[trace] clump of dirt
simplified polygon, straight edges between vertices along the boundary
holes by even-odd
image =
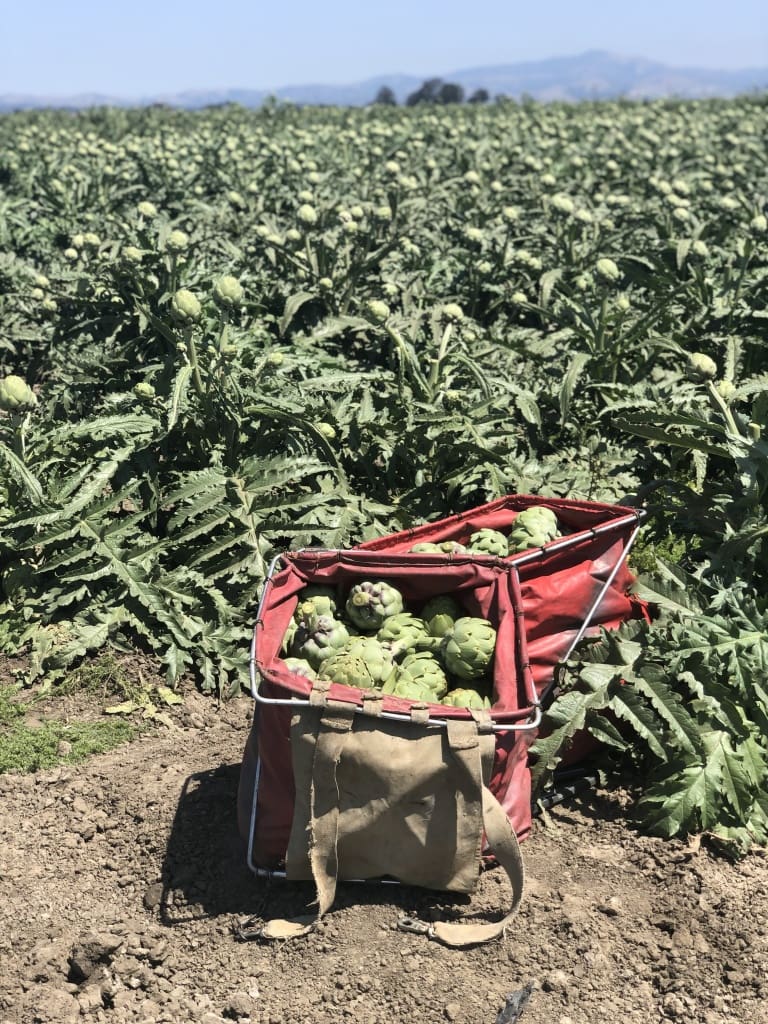
[[[494,1024],[509,995],[532,983],[531,995],[518,1018],[525,1024],[590,1024],[598,1020],[700,1022],[704,1024],[768,1024],[768,861],[756,854],[735,866],[694,847],[636,835],[626,823],[622,794],[591,793],[552,811],[523,847],[529,879],[522,911],[503,941],[473,950],[452,950],[394,928],[402,912],[426,918],[504,907],[507,883],[499,871],[487,871],[473,900],[403,887],[342,884],[335,908],[311,936],[293,943],[266,945],[236,941],[237,927],[249,917],[286,917],[305,911],[314,894],[308,884],[264,882],[250,875],[236,828],[236,797],[240,759],[250,721],[250,701],[241,698],[218,708],[193,693],[173,713],[174,723],[77,767],[64,766],[29,776],[0,776],[0,1024],[167,1022],[282,1024],[391,1024],[395,1022]]]

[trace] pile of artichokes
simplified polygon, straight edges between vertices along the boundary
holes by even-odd
[[[283,665],[292,673],[392,695],[415,701],[470,708],[489,708],[496,631],[488,620],[467,615],[452,596],[437,596],[426,602],[417,615],[407,610],[400,590],[383,580],[361,580],[342,596],[333,588],[311,584],[302,591],[282,645]]]
[[[533,505],[518,513],[508,535],[494,529],[484,528],[472,533],[465,544],[456,541],[430,542],[417,543],[409,550],[413,553],[450,554],[477,554],[505,558],[530,549],[543,546],[561,535],[557,517],[548,507]]]

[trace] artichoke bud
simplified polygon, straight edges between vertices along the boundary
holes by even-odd
[[[421,611],[421,615],[426,624],[430,635],[437,638],[441,638],[453,628],[456,620],[462,616],[462,608],[455,599],[449,595],[442,595],[431,599],[424,605]]]
[[[509,553],[514,554],[536,547],[540,547],[559,536],[559,530],[557,518],[551,510],[544,506],[531,506],[518,514],[508,537]]]
[[[37,405],[37,398],[33,391],[22,378],[16,375],[8,375],[0,380],[0,409],[12,413],[28,411]]]
[[[293,657],[287,657],[283,659],[283,664],[291,674],[305,677],[311,680],[317,679],[317,674],[308,661],[305,659]]]
[[[303,203],[299,208],[297,214],[298,220],[303,224],[307,226],[311,226],[316,224],[318,220],[318,216],[317,212],[313,206],[307,203]]]
[[[300,623],[293,640],[290,654],[307,660],[318,671],[322,663],[342,648],[350,638],[349,633],[344,624],[336,620],[330,615],[318,615],[315,611]]]
[[[467,553],[467,548],[462,544],[460,542],[448,540],[448,541],[441,542],[437,545],[440,551],[440,552],[448,554],[462,554]]]
[[[365,314],[369,320],[376,324],[383,324],[388,318],[390,314],[389,307],[383,301],[374,299],[366,302],[364,309]]]
[[[219,278],[214,285],[213,292],[213,299],[220,308],[232,308],[241,304],[243,297],[243,287],[235,277],[226,275]]]
[[[138,203],[137,208],[138,213],[143,217],[150,219],[156,217],[158,212],[155,204],[149,201],[142,201]]]
[[[353,586],[349,594],[346,605],[346,612],[353,625],[362,630],[377,631],[389,616],[402,613],[404,609],[402,596],[398,590],[384,581],[378,582],[364,581]]]
[[[464,313],[460,305],[453,303],[448,303],[443,307],[442,316],[446,321],[457,323],[464,319]]]
[[[441,702],[443,705],[461,708],[484,709],[489,709],[491,705],[490,701],[487,697],[483,697],[478,691],[470,688],[455,688],[442,698]]]
[[[726,404],[730,404],[736,396],[736,387],[732,381],[727,379],[721,379],[715,383],[715,387],[719,395]]]
[[[335,439],[337,435],[335,428],[329,423],[322,421],[317,423],[317,430],[323,437],[329,440]]]
[[[134,395],[141,400],[150,401],[155,397],[156,393],[155,389],[151,384],[144,382],[139,382],[134,386],[133,391]]]
[[[441,549],[438,544],[431,542],[421,542],[413,546],[410,550],[411,553],[441,553]]]
[[[485,554],[503,558],[509,554],[509,545],[506,536],[500,532],[489,528],[485,528],[475,532],[469,537],[468,550],[475,553]]]
[[[483,676],[491,663],[495,650],[496,632],[489,621],[480,618],[462,617],[455,622],[453,630],[444,637],[441,647],[442,659],[447,671],[464,680],[474,680]]]
[[[423,620],[408,612],[403,612],[388,617],[379,630],[376,638],[381,643],[387,644],[395,657],[412,650],[420,639],[426,637],[427,627]]]
[[[171,310],[172,314],[177,321],[182,324],[191,324],[196,322],[200,319],[202,311],[201,304],[195,295],[187,289],[182,288],[176,291],[171,302]]]
[[[686,365],[686,374],[689,380],[696,383],[702,383],[708,380],[713,380],[717,375],[718,369],[717,365],[713,359],[703,353],[692,353],[688,355]]]
[[[143,257],[143,253],[138,247],[129,245],[122,248],[121,255],[124,260],[129,263],[136,264],[140,263]]]
[[[610,283],[614,283],[620,279],[621,273],[616,263],[611,258],[602,258],[598,260],[595,268],[598,275],[605,281]]]
[[[398,674],[398,681],[407,681],[415,683],[428,689],[430,694],[427,699],[433,701],[438,700],[446,694],[448,687],[448,683],[444,670],[432,653],[425,651],[419,651],[408,654],[401,664]]]
[[[168,252],[175,254],[184,252],[187,248],[189,243],[189,239],[186,233],[177,229],[170,232],[166,241],[165,246]]]

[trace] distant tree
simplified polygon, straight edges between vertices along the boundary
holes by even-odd
[[[419,89],[409,95],[406,100],[406,105],[411,106],[417,105],[423,103],[436,103],[438,100],[438,93],[443,83],[440,77],[426,80]]]
[[[488,102],[490,96],[488,91],[483,88],[477,88],[468,99],[469,104],[480,104]]]
[[[459,104],[463,102],[464,98],[464,90],[461,85],[453,83],[445,83],[441,85],[438,94],[438,102],[442,104]]]
[[[427,79],[419,89],[409,95],[406,100],[406,105],[411,106],[427,103],[434,104],[450,104],[463,102],[464,96],[463,86],[453,83],[444,83],[441,78]]]
[[[383,105],[392,106],[397,105],[397,100],[395,94],[391,88],[385,85],[384,84],[378,91],[373,103],[379,105]]]

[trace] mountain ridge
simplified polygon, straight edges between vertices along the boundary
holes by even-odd
[[[528,96],[540,101],[625,98],[632,99],[650,99],[671,96],[686,98],[730,97],[747,92],[768,90],[768,68],[748,68],[732,70],[672,66],[642,57],[627,56],[602,50],[591,50],[580,54],[455,70],[439,76],[442,80],[460,84],[468,95],[477,89],[486,89],[492,97],[501,94],[517,99]],[[146,106],[159,103],[189,109],[236,102],[247,107],[258,107],[269,97],[310,105],[360,106],[372,102],[381,86],[389,86],[400,104],[429,77],[393,73],[376,75],[358,82],[290,84],[273,89],[252,89],[244,88],[185,90],[128,98],[96,92],[64,96],[17,94],[0,95],[0,111],[49,108],[77,109],[109,105],[124,107]]]

